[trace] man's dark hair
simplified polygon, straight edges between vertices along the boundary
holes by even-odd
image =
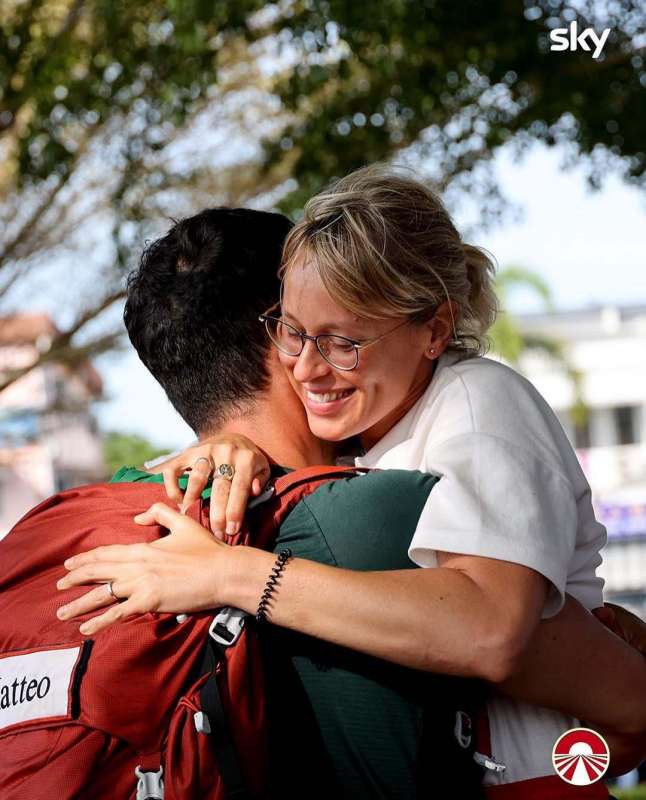
[[[142,361],[161,385],[175,408],[196,433],[207,433],[266,389],[269,378],[266,361],[270,344],[257,316],[279,300],[280,283],[277,276],[283,244],[292,223],[283,215],[243,209],[214,208],[177,222],[166,235],[146,247],[138,269],[129,277],[124,319],[129,336]]]

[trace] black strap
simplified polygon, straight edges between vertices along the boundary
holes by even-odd
[[[428,674],[426,681],[426,700],[423,707],[422,729],[419,746],[417,768],[417,797],[421,799],[437,796],[467,797],[471,800],[484,800],[483,769],[472,759],[475,748],[475,730],[469,747],[463,748],[458,742],[454,734],[456,712],[460,709],[471,718],[473,729],[476,709],[483,703],[484,693],[481,683],[475,680]],[[439,765],[440,769],[434,768],[432,764]]]
[[[227,800],[250,800],[250,795],[246,787],[240,763],[229,727],[220,694],[215,673],[216,664],[224,659],[224,650],[209,636],[204,655],[203,666],[203,674],[208,671],[210,676],[199,692],[202,711],[207,715],[211,730],[210,737],[215,754],[217,764],[222,776],[226,794]]]

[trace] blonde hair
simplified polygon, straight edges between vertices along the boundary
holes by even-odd
[[[497,300],[493,287],[494,263],[485,251],[463,242],[440,198],[421,183],[383,165],[360,168],[309,200],[304,209],[304,217],[290,232],[286,240],[280,276],[284,277],[301,257],[306,258],[316,269],[326,289],[336,302],[359,316],[378,319],[406,316],[417,322],[428,320],[443,301],[448,299],[457,303],[458,313],[454,319],[454,339],[448,349],[476,356],[487,351],[488,343],[486,334],[496,318]]]

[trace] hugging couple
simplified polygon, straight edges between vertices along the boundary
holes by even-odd
[[[168,528],[173,551],[146,545],[107,547],[73,555],[60,582],[59,620],[85,618],[79,631],[96,639],[104,629],[150,611],[183,614],[228,606],[256,615],[263,592],[267,658],[288,665],[293,682],[276,705],[276,754],[285,756],[287,773],[306,763],[310,784],[346,797],[400,798],[445,796],[453,780],[424,737],[422,719],[449,694],[487,686],[485,709],[477,721],[475,762],[485,795],[496,800],[609,797],[603,781],[573,786],[554,773],[553,745],[567,729],[593,725],[611,746],[611,773],[620,774],[642,759],[646,726],[646,671],[638,623],[620,609],[602,609],[602,579],[596,575],[607,534],[595,519],[588,484],[556,416],[533,386],[510,368],[482,356],[496,312],[492,263],[484,251],[464,243],[438,197],[417,181],[380,166],[351,173],[311,200],[295,227],[282,215],[239,209],[210,209],[175,224],[167,234],[147,247],[129,285],[124,321],[136,351],[200,442],[149,472],[124,466],[112,482],[163,482],[181,511],[159,502],[138,516],[137,523]],[[250,546],[228,547],[227,538],[239,532],[245,506],[261,503],[265,485],[291,469],[350,462],[369,471],[323,485],[296,504],[280,525],[273,553]],[[211,532],[182,512],[209,484]],[[302,703],[311,712],[312,736],[300,731],[288,707]],[[178,477],[188,464],[192,469],[185,493],[178,488]],[[68,601],[64,591],[86,585],[95,587]],[[456,722],[443,736],[464,735]]]

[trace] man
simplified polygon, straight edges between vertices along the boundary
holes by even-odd
[[[129,334],[142,359],[162,385],[176,408],[199,437],[232,430],[247,434],[280,465],[291,467],[330,462],[330,450],[311,436],[300,404],[287,382],[256,318],[279,298],[279,287],[275,276],[287,221],[278,215],[238,210],[214,209],[179,223],[145,252],[139,271],[131,279],[125,316]],[[276,631],[269,635],[273,650],[296,668],[300,684],[312,708],[325,750],[341,788],[357,797],[414,797],[417,775],[420,722],[427,722],[425,712],[449,687],[424,674],[416,673],[293,633]],[[289,544],[295,556],[362,571],[411,568],[405,554],[419,511],[434,483],[430,476],[400,472],[375,474],[325,486],[297,506],[280,530],[276,550]],[[555,654],[564,657],[565,669],[553,678],[576,694],[576,681],[567,681],[567,653],[562,653],[556,621],[541,625],[527,673],[541,674],[541,665],[549,665],[553,673]],[[592,638],[577,639],[566,625],[570,642],[580,641],[580,650],[595,648],[586,615],[577,619]],[[527,693],[521,674],[508,684],[524,698],[540,701],[540,694]],[[66,613],[71,616],[105,605],[105,599],[94,604],[71,603]],[[433,757],[424,756],[427,783],[436,787],[444,771],[428,769]],[[162,480],[134,470],[120,471],[118,480]],[[114,607],[98,617],[113,622],[120,607]],[[612,694],[612,673],[608,671],[603,688]],[[588,685],[580,694],[587,695],[595,691]],[[120,584],[114,581],[115,593],[120,596]],[[97,630],[98,622],[81,630]],[[75,582],[89,582],[77,574]],[[455,789],[454,775],[447,782]]]

